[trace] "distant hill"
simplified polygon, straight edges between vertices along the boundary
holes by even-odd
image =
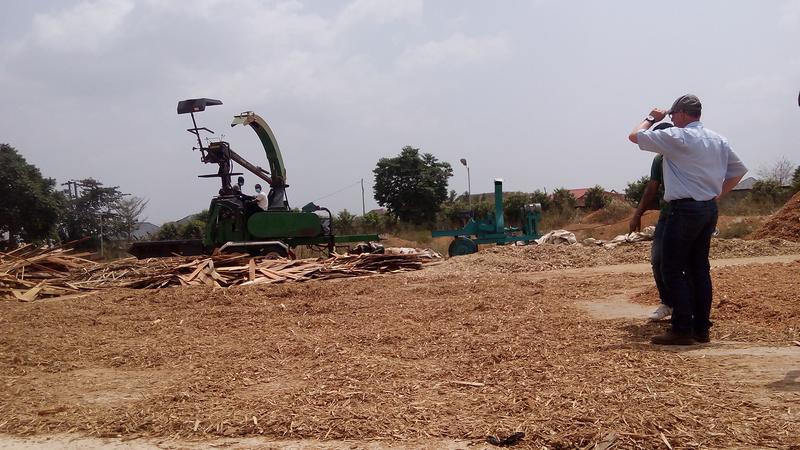
[[[138,222],[132,234],[133,239],[138,240],[145,239],[149,236],[155,235],[159,231],[160,227],[156,225],[149,222]]]
[[[173,222],[176,226],[180,226],[189,223],[196,214],[195,212],[195,214],[191,214]]]

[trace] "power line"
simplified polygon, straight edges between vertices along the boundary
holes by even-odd
[[[342,192],[352,187],[359,185],[363,181],[359,180],[355,182],[335,191],[331,193],[315,199],[311,202],[315,202],[332,196]]]

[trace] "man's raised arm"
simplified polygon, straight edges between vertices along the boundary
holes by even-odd
[[[658,108],[653,108],[648,116],[638,125],[633,129],[629,135],[629,140],[633,143],[638,144],[638,137],[637,135],[639,131],[646,130],[648,129],[656,123],[664,119],[666,115],[666,111],[662,109]]]

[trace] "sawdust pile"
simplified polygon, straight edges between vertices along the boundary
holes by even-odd
[[[537,272],[564,269],[593,267],[607,265],[646,263],[650,261],[651,242],[637,242],[610,248],[598,246],[544,244],[523,246],[498,246],[489,248],[475,254],[450,258],[446,263],[431,269],[435,271],[458,271],[500,273]],[[800,243],[774,238],[755,240],[729,239],[712,239],[710,258],[715,259],[793,254],[800,254]]]
[[[770,238],[751,240],[733,238],[735,239],[712,239],[710,254],[710,259],[740,258],[749,257],[800,254],[800,242],[794,242],[778,238]]]
[[[445,263],[433,269],[443,271],[458,270],[497,273],[535,272],[574,268],[592,267],[602,265],[633,263],[641,263],[649,261],[650,243],[641,242],[614,248],[605,248],[597,246],[545,244],[521,246],[500,246],[492,247],[475,254],[451,258]]]
[[[760,239],[770,237],[774,237],[796,242],[800,242],[800,192],[798,192],[777,212],[757,230],[750,237],[754,239]]]

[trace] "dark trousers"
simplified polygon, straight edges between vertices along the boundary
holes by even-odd
[[[672,308],[672,330],[677,333],[706,332],[711,326],[710,315],[712,296],[712,287],[710,275],[710,265],[708,259],[711,237],[715,229],[718,215],[717,205],[714,200],[706,201],[679,200],[671,202],[671,209],[664,228],[662,260],[661,264],[663,278]]]
[[[667,295],[666,288],[663,278],[662,272],[663,248],[663,243],[664,231],[666,223],[666,215],[660,216],[655,228],[651,249],[651,265],[654,278],[659,295],[661,303],[671,307],[671,302]]]

